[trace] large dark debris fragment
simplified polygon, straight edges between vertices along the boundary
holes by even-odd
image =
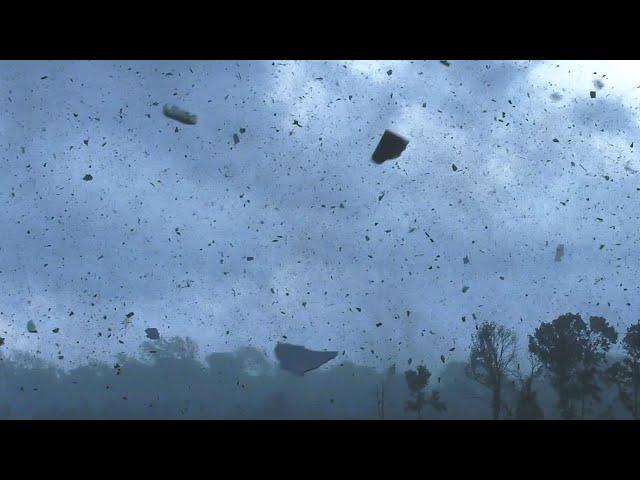
[[[160,338],[159,332],[158,332],[157,328],[146,328],[145,331],[147,338],[151,339],[152,340],[156,340]]]
[[[563,244],[559,244],[556,248],[555,256],[555,260],[556,262],[560,262],[561,261],[563,256],[564,256],[564,246]]]
[[[372,156],[372,160],[377,163],[380,164],[388,160],[398,158],[406,148],[409,142],[409,141],[399,135],[388,130],[385,130]]]
[[[177,121],[184,124],[191,125],[195,125],[197,122],[197,117],[196,115],[182,109],[175,105],[171,104],[165,104],[163,108],[163,114],[167,117]]]
[[[337,356],[338,351],[318,351],[310,350],[302,346],[279,342],[275,348],[275,354],[282,369],[289,371],[297,375],[301,376],[305,373],[318,368],[331,360]]]

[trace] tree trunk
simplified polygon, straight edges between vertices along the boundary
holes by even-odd
[[[499,418],[501,403],[501,392],[500,385],[499,385],[493,389],[492,404],[492,408],[493,420],[498,420]]]
[[[640,366],[638,363],[634,363],[632,373],[632,383],[634,391],[633,417],[636,420],[640,420],[640,407],[639,403],[640,385]]]
[[[379,415],[380,419],[384,420],[385,412],[384,413],[385,403],[385,391],[384,384],[382,384],[380,388],[379,410]]]

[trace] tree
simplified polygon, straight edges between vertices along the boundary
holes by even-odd
[[[626,334],[622,341],[622,344],[625,355],[623,359],[614,363],[610,368],[608,373],[610,378],[617,384],[618,388],[619,398],[624,407],[628,409],[635,420],[640,420],[640,320],[637,324],[632,325],[627,329]]]
[[[472,337],[472,341],[467,372],[468,376],[482,385],[490,389],[492,394],[492,415],[494,420],[499,418],[502,405],[502,387],[510,372],[515,358],[515,349],[516,339],[515,332],[493,322],[483,322]]]
[[[617,341],[617,332],[603,317],[590,317],[588,326],[578,314],[567,313],[558,317],[550,323],[542,323],[529,338],[529,350],[545,368],[550,376],[551,384],[558,395],[558,405],[562,418],[569,419],[577,417],[575,401],[580,403],[580,417],[584,418],[586,411],[586,403],[590,398],[599,402],[601,388],[598,381],[603,377],[606,355],[611,345]]]
[[[386,386],[396,373],[396,367],[394,363],[391,367],[389,367],[380,383],[377,387],[376,392],[377,409],[378,413],[378,418],[382,420],[385,418],[385,390]]]
[[[522,375],[519,364],[516,375],[517,379],[517,397],[515,414],[515,418],[519,420],[540,420],[544,419],[544,414],[537,400],[537,393],[533,387],[533,382],[539,377],[542,366],[538,360],[533,355],[530,359],[531,368],[527,375]]]
[[[424,366],[420,365],[416,370],[409,370],[405,371],[405,377],[410,393],[411,398],[406,403],[406,410],[417,412],[418,418],[422,419],[422,411],[424,407],[430,405],[437,411],[441,411],[446,410],[446,404],[440,399],[439,392],[434,390],[429,398],[426,396],[425,391],[432,373]]]

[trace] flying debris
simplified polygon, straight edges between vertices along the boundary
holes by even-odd
[[[559,244],[556,248],[555,256],[555,260],[556,262],[560,262],[561,261],[564,254],[564,246],[563,244]]]
[[[197,122],[197,116],[178,107],[178,106],[170,104],[165,104],[163,108],[163,114],[167,117],[177,121],[184,124],[191,125],[195,125]]]
[[[592,98],[596,98],[596,91],[590,91],[590,97]]]
[[[159,332],[158,332],[157,328],[146,328],[145,331],[147,338],[154,340],[156,340],[160,338]]]
[[[29,320],[27,324],[27,329],[29,333],[37,333],[37,329],[35,323],[31,320]]]
[[[406,148],[409,142],[408,140],[388,130],[385,130],[372,156],[372,160],[377,163],[380,164],[387,160],[398,158]]]
[[[629,172],[632,173],[637,173],[638,171],[630,166],[630,162],[629,161],[624,165],[624,169]]]
[[[331,360],[337,356],[338,351],[313,351],[301,346],[278,342],[275,348],[275,354],[279,362],[282,369],[289,371],[297,375],[301,376],[305,373],[318,368]]]

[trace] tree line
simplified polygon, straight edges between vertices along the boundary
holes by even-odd
[[[621,358],[612,359],[609,354],[612,346],[618,342],[619,333],[604,317],[591,316],[587,323],[578,314],[566,313],[549,322],[543,322],[528,338],[528,368],[523,368],[518,361],[515,331],[491,321],[478,324],[472,337],[466,372],[467,376],[490,391],[492,419],[543,419],[544,415],[537,398],[536,383],[544,376],[557,395],[557,407],[562,419],[584,419],[589,412],[590,405],[600,402],[603,388],[615,387],[619,401],[635,420],[640,419],[640,321],[627,328],[621,341]],[[406,411],[414,412],[421,419],[424,408],[430,407],[437,411],[447,410],[436,389],[427,394],[431,373],[423,364],[404,373],[410,397],[405,404]],[[508,384],[516,389],[516,402],[506,402],[502,393]],[[378,391],[384,391],[384,384]]]
[[[175,337],[144,342],[138,354],[120,355],[112,362],[93,361],[64,370],[33,355],[16,352],[7,357],[0,348],[0,418],[90,418],[113,419],[129,418],[162,419],[172,418],[261,419],[413,419],[447,419],[640,418],[640,321],[618,333],[603,317],[592,317],[585,321],[578,315],[567,314],[538,326],[524,342],[516,342],[516,332],[495,322],[478,323],[475,327],[465,361],[450,360],[435,374],[422,363],[405,372],[393,366],[382,372],[372,366],[356,365],[346,359],[335,362],[301,377],[279,368],[266,352],[248,346],[232,352],[213,352],[201,357],[196,343],[189,338]]]

